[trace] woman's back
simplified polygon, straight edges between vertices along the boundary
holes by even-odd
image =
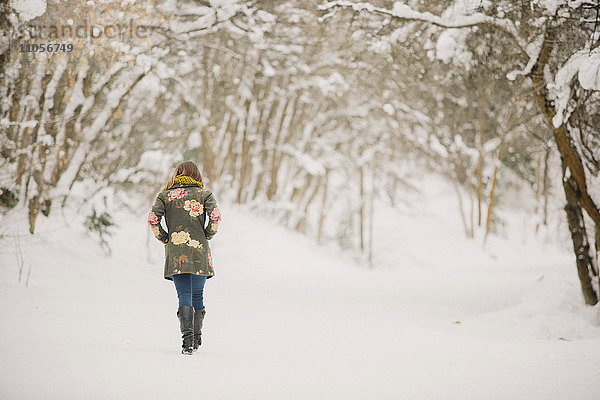
[[[211,190],[203,188],[202,183],[186,176],[174,177],[174,185],[170,188],[159,193],[154,204],[148,220],[154,235],[166,245],[166,253],[164,271],[164,279],[171,279],[172,274],[189,273],[211,277],[215,274],[208,242],[216,233],[221,217]],[[162,228],[159,220],[165,216],[167,231]]]
[[[156,238],[165,244],[164,278],[174,282],[178,297],[179,307],[177,312],[182,336],[182,353],[189,355],[201,345],[202,326],[206,312],[203,300],[204,285],[207,279],[215,275],[211,252],[208,242],[216,234],[221,216],[214,197],[210,190],[204,188],[201,174],[196,164],[191,161],[186,161],[179,164],[161,192],[158,194],[148,218],[148,222]],[[161,221],[164,216],[167,230],[162,227]]]

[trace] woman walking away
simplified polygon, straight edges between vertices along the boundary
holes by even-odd
[[[157,239],[165,244],[164,278],[174,282],[179,302],[178,315],[183,340],[182,353],[189,355],[201,345],[201,331],[206,311],[203,302],[203,291],[206,280],[214,275],[213,263],[208,241],[215,236],[221,217],[215,198],[211,192],[203,187],[202,177],[196,164],[190,160],[179,164],[161,192],[159,193],[148,217],[148,222],[152,231]],[[167,231],[162,228],[160,221],[165,216]]]

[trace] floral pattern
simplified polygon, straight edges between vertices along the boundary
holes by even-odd
[[[154,212],[150,212],[148,216],[148,223],[150,226],[154,226],[158,224],[159,221],[157,216],[156,216]]]
[[[221,219],[221,215],[220,211],[216,206],[211,213],[209,218],[217,224],[219,223]]]
[[[215,233],[217,232],[218,227],[221,220],[221,215],[220,210],[216,207],[215,207],[209,216],[211,221],[210,230]]]
[[[157,239],[166,244],[168,240],[168,235],[160,225],[160,220],[158,216],[152,211],[148,215],[147,221],[153,234]]]
[[[169,201],[171,201],[177,199],[181,199],[187,195],[189,193],[183,188],[178,188],[170,191],[169,191],[168,197]]]
[[[217,206],[216,201],[210,190],[203,188],[202,183],[191,178],[183,176],[174,181],[174,186],[158,194],[148,218],[149,227],[157,238],[165,244],[164,277],[170,280],[174,274],[189,273],[211,277],[214,275],[214,265],[208,241],[215,236],[217,226],[221,220],[221,213]],[[161,224],[162,218],[165,218],[166,231]],[[207,221],[209,226],[204,226]]]
[[[173,232],[171,235],[171,242],[176,245],[184,244],[188,242],[191,238],[189,233],[184,231],[179,231],[181,232]]]
[[[203,213],[203,204],[195,200],[186,200],[184,204],[184,209],[189,212],[190,216],[195,217]]]
[[[174,272],[179,273],[181,273],[182,265],[183,263],[187,263],[189,260],[189,258],[185,255],[181,255],[178,257],[173,259],[173,265],[178,267],[174,268]]]
[[[151,225],[151,230],[153,233],[155,237],[159,237],[160,235],[160,231],[158,227],[159,226],[153,225]]]
[[[202,251],[203,247],[203,246],[198,240],[190,239],[187,243],[188,246],[194,248],[198,249],[198,250]]]

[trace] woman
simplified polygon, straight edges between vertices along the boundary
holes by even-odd
[[[196,164],[190,160],[179,164],[161,192],[159,193],[148,217],[148,223],[156,238],[165,244],[164,278],[174,282],[179,301],[178,316],[183,340],[182,353],[189,355],[201,345],[201,330],[205,313],[203,301],[203,291],[206,280],[215,275],[208,241],[215,236],[221,217],[215,198],[211,192],[203,187],[202,177]],[[168,232],[159,223],[164,215]]]

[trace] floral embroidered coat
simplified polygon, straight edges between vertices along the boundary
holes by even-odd
[[[221,217],[216,201],[211,191],[203,188],[201,183],[189,177],[175,177],[175,184],[172,188],[159,193],[148,217],[148,223],[156,238],[165,244],[164,279],[172,280],[172,275],[184,273],[190,273],[212,277],[214,273],[213,263],[208,241],[215,236]],[[160,223],[164,216],[168,232],[164,230]]]

